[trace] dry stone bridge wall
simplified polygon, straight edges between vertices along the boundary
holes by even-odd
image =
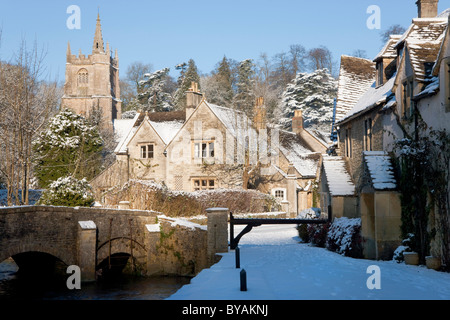
[[[122,210],[95,208],[78,208],[43,206],[23,206],[23,207],[0,208],[0,262],[10,257],[17,257],[21,254],[35,252],[48,254],[60,260],[66,265],[75,265],[80,266],[82,281],[92,281],[96,279],[96,274],[102,264],[116,254],[125,254],[131,257],[133,271],[145,275],[167,274],[186,275],[194,275],[214,262],[215,253],[228,251],[227,225],[228,210],[223,208],[207,209],[208,226],[179,223],[179,220],[168,218],[152,211]]]

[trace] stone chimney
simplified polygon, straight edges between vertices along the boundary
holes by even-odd
[[[253,120],[255,128],[259,130],[267,128],[266,127],[266,109],[264,103],[264,97],[260,97],[256,99],[256,103],[254,109],[254,118]]]
[[[198,88],[198,83],[194,82],[191,83],[191,87],[186,93],[186,120],[188,119],[202,100],[203,96],[199,91]]]
[[[438,4],[439,0],[416,0],[416,4],[418,7],[418,18],[433,18],[437,16],[438,14]]]
[[[292,119],[292,132],[298,134],[302,132],[304,128],[303,116],[302,115],[302,110],[295,110],[294,116]]]

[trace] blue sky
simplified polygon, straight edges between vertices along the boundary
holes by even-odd
[[[65,58],[67,42],[71,43],[72,53],[77,53],[80,48],[85,55],[91,52],[97,13],[100,7],[104,42],[109,41],[112,49],[118,48],[122,78],[130,62],[139,61],[152,64],[155,70],[170,67],[172,75],[177,75],[174,65],[193,58],[202,73],[209,73],[223,56],[240,61],[248,58],[257,59],[263,51],[270,57],[282,51],[288,51],[291,44],[301,44],[307,49],[324,45],[332,51],[336,60],[343,54],[350,54],[357,49],[365,50],[369,58],[373,58],[381,48],[380,33],[393,24],[400,24],[406,28],[417,14],[416,0],[271,0],[229,0],[225,1],[209,0],[152,0],[104,1],[70,0],[8,1],[0,0],[0,27],[2,31],[0,58],[7,61],[11,58],[24,38],[30,46],[35,41],[48,52],[44,63],[52,77],[64,82]],[[69,30],[65,24],[69,16],[66,12],[69,5],[78,5],[81,10],[81,29]],[[365,23],[370,16],[366,9],[371,5],[377,5],[381,10],[381,29],[370,30]],[[450,0],[439,0],[439,13],[450,6]]]

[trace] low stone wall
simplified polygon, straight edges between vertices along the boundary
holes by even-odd
[[[97,208],[79,208],[32,206],[0,209],[0,261],[20,253],[37,251],[48,253],[58,258],[68,265],[74,264],[80,266],[82,273],[82,280],[89,281],[95,280],[96,268],[111,255],[117,253],[129,254],[134,265],[131,271],[144,275],[174,275],[193,276],[216,261],[216,253],[228,251],[228,220],[229,212],[227,208],[207,209],[207,226],[194,223],[181,219],[170,218],[152,211],[103,209]],[[130,268],[124,268],[126,273]]]

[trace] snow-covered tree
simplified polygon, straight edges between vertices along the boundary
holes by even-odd
[[[40,187],[46,188],[54,181],[61,177],[71,176],[80,179],[86,178],[91,179],[101,170],[103,141],[99,134],[97,127],[90,125],[86,119],[70,110],[65,109],[49,120],[46,130],[43,130],[33,142],[35,175],[38,180]]]
[[[321,69],[310,73],[298,73],[295,78],[287,87],[283,93],[281,102],[277,110],[276,115],[279,120],[279,124],[286,128],[291,127],[291,121],[294,114],[295,110],[302,110],[303,114],[304,122],[305,127],[324,132],[330,132],[333,112],[334,99],[337,95],[337,81],[331,75],[327,69]]]
[[[234,107],[238,110],[245,112],[249,116],[251,117],[256,97],[254,93],[255,79],[255,65],[251,59],[248,59],[241,62],[238,68],[238,80],[236,84],[237,90],[236,94],[234,98]]]
[[[166,87],[168,74],[170,70],[169,68],[165,68],[152,73],[147,73],[144,75],[144,79],[139,82],[140,90],[141,93],[138,94],[137,105],[133,105],[133,109],[142,109],[143,111],[158,112],[165,111],[169,111],[173,109],[173,103],[171,94],[167,92]]]
[[[90,207],[95,202],[91,187],[85,178],[79,180],[73,177],[69,176],[67,177],[60,177],[49,185],[48,189],[44,191],[39,201],[39,204],[44,205],[64,206],[71,207],[81,206],[82,207]]]

